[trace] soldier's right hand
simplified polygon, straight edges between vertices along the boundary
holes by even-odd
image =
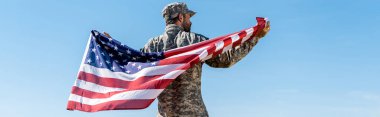
[[[264,37],[270,30],[270,21],[267,21],[265,26],[264,29],[257,34],[257,37],[260,38]]]
[[[107,32],[103,32],[104,35],[109,38],[112,38]]]

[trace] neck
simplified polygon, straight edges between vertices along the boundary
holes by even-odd
[[[178,21],[174,22],[176,23],[172,23],[180,27],[182,27],[182,22]],[[171,23],[166,23],[166,26],[171,25]]]
[[[183,27],[180,26],[176,24],[166,24],[165,30],[167,31],[170,30],[183,30]]]

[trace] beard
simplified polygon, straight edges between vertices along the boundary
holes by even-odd
[[[185,21],[183,23],[182,21],[182,26],[185,32],[190,32],[191,30],[191,25],[193,25],[189,22]]]

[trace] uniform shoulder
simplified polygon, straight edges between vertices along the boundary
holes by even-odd
[[[177,36],[179,36],[181,38],[188,39],[190,40],[199,42],[200,41],[208,40],[209,38],[201,34],[193,32],[190,32],[180,31]]]
[[[180,31],[177,36],[176,38],[177,38],[176,42],[178,46],[179,47],[186,46],[192,44],[193,44],[207,40],[209,39],[205,36],[197,33],[191,32]]]

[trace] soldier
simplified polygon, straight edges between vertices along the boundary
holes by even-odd
[[[201,90],[201,74],[203,62],[195,65],[187,70],[173,81],[158,97],[158,117],[208,117],[208,113],[202,99]],[[151,38],[141,50],[144,52],[157,52],[164,51],[208,40],[208,38],[200,34],[190,32],[191,28],[191,24],[190,18],[196,13],[193,11],[188,9],[185,3],[174,2],[165,6],[162,12],[166,25],[165,30],[163,34],[153,38]],[[211,67],[220,68],[226,68],[231,66],[236,63],[249,53],[256,44],[260,38],[264,37],[269,30],[269,25],[267,25],[262,33],[260,34],[250,42],[243,43],[240,48],[228,51],[204,62]],[[105,35],[110,37],[106,32]]]

